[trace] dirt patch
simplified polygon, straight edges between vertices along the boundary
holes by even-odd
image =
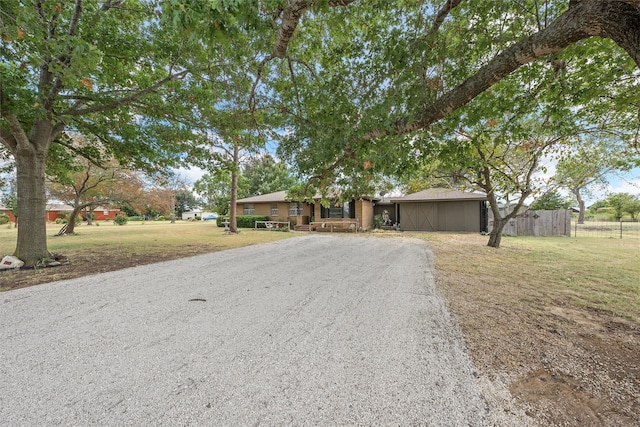
[[[481,375],[495,382],[501,382],[510,390],[518,407],[531,417],[536,426],[640,426],[640,324],[631,320],[618,317],[606,312],[579,306],[566,294],[552,292],[540,284],[539,276],[525,264],[519,265],[517,275],[467,267],[475,263],[481,264],[479,252],[485,249],[459,241],[455,245],[434,241],[432,245],[436,259],[438,285],[461,326],[473,360]]]
[[[223,249],[214,245],[185,245],[172,247],[168,250],[164,249],[150,252],[149,248],[140,253],[123,251],[115,253],[112,248],[104,251],[93,251],[89,253],[78,251],[68,251],[64,253],[70,260],[70,264],[53,267],[4,271],[0,271],[0,291],[4,291],[57,281],[80,277],[142,265],[182,258],[212,252]]]

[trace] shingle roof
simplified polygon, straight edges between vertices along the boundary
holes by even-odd
[[[286,198],[286,191],[280,191],[278,192],[270,193],[241,199],[237,200],[237,203],[268,203],[285,202],[289,202]]]
[[[465,192],[453,189],[439,188],[431,188],[399,198],[392,199],[392,202],[401,202],[446,201],[472,200],[483,201],[487,200],[485,193]]]

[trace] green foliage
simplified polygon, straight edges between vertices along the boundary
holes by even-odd
[[[120,210],[126,214],[128,218],[129,217],[137,216],[138,214],[134,208],[127,202],[124,202],[120,204]]]
[[[284,162],[277,162],[270,154],[266,154],[252,159],[242,168],[241,177],[242,184],[238,191],[238,198],[241,198],[287,190],[296,184],[296,180],[290,173],[287,166]]]
[[[615,215],[615,219],[618,220],[622,219],[624,213],[628,213],[634,221],[638,213],[640,213],[640,197],[632,195],[628,193],[615,193],[610,195],[609,195],[605,201],[606,205],[612,209]]]
[[[133,216],[127,216],[127,220],[131,222],[140,222],[145,220],[143,216],[135,215]]]
[[[126,225],[128,221],[128,219],[126,215],[122,214],[118,214],[113,220],[114,224],[121,226],[122,225]]]
[[[238,215],[236,218],[238,228],[254,228],[255,224],[255,221],[266,221],[270,220],[269,216],[253,215]],[[217,227],[224,227],[224,221],[230,221],[228,217],[219,216],[216,221]]]
[[[220,170],[206,174],[194,184],[194,189],[202,198],[206,209],[212,210],[220,215],[227,215],[229,210],[230,197],[231,191],[231,174],[227,171]]]
[[[0,225],[8,224],[10,222],[10,218],[8,215],[4,214],[0,214]]]
[[[59,216],[55,219],[55,223],[58,224],[67,224],[69,220],[71,214],[66,212],[59,214]],[[75,219],[75,224],[77,225],[81,223],[82,219],[81,215],[77,215]]]
[[[566,199],[556,191],[551,191],[545,193],[534,202],[530,207],[531,210],[553,210],[568,209],[571,205],[571,201]]]
[[[374,216],[374,227],[376,228],[380,228],[383,222],[383,218],[381,214],[378,214]]]
[[[186,189],[182,189],[175,191],[176,204],[175,208],[176,214],[180,218],[183,212],[191,211],[197,209],[200,205],[200,201],[196,197],[190,190]]]
[[[83,219],[86,220],[91,220],[95,219],[95,214],[92,212],[87,212],[83,214]]]

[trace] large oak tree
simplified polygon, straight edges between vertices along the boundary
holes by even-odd
[[[122,165],[162,169],[180,162],[187,147],[183,141],[189,141],[190,133],[177,119],[191,106],[188,97],[181,95],[179,82],[187,76],[194,47],[188,45],[184,37],[165,24],[159,4],[153,1],[123,0],[27,1],[3,0],[0,16],[0,142],[12,155],[16,162],[18,206],[20,221],[15,255],[29,266],[48,257],[45,221],[45,171],[52,147],[70,151],[68,132],[75,132],[99,140],[107,155],[115,157]],[[97,152],[88,147],[80,153],[98,163]]]

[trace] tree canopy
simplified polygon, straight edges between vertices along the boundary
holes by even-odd
[[[266,127],[285,129],[278,153],[310,186],[325,192],[336,184],[347,189],[343,195],[370,193],[379,179],[419,167],[424,152],[440,132],[496,121],[501,124],[536,92],[540,117],[580,116],[582,121],[623,126],[619,132],[632,149],[638,150],[638,67],[640,63],[640,0],[521,1],[513,2],[442,0],[214,0],[201,3],[183,0],[77,0],[69,2],[30,2],[4,0],[0,20],[0,143],[14,156],[17,170],[18,211],[22,220],[15,254],[30,264],[47,256],[44,220],[44,171],[46,163],[66,159],[70,131],[93,136],[124,165],[160,170],[179,164],[216,162],[206,144],[213,132],[228,143],[258,146],[265,138]],[[80,153],[99,164],[99,153],[89,146]]]

